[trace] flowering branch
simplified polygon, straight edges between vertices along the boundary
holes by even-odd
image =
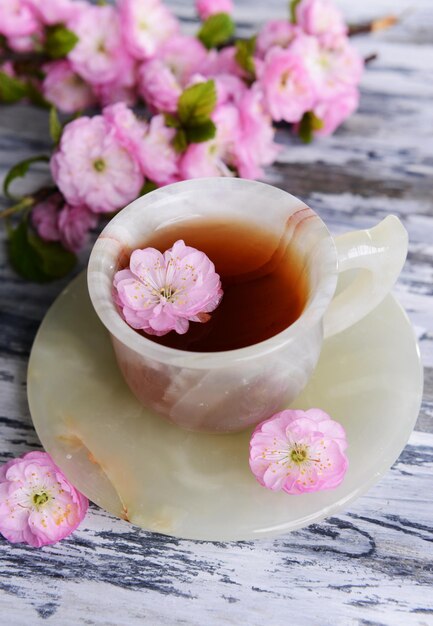
[[[232,16],[233,0],[195,0],[201,24],[195,37],[181,34],[179,22],[160,0],[119,0],[117,6],[98,5],[70,0],[9,0],[0,4],[0,102],[11,104],[24,99],[50,108],[50,129],[55,148],[48,160],[53,181],[49,194],[41,190],[22,198],[14,198],[14,205],[2,212],[9,226],[9,252],[13,266],[27,279],[50,280],[70,270],[90,228],[96,225],[99,214],[115,212],[142,194],[178,180],[204,176],[262,177],[264,167],[274,161],[281,147],[275,143],[275,125],[283,121],[304,141],[331,134],[357,107],[359,98],[358,86],[365,63],[349,40],[350,31],[332,0],[293,0],[288,18],[267,22],[255,37],[237,40]],[[32,159],[19,174],[14,167],[5,180],[25,175]],[[62,124],[56,111],[76,117]],[[23,255],[30,255],[32,263],[20,260]],[[81,113],[96,110],[92,118]]]

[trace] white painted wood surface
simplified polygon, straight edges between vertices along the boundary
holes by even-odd
[[[279,139],[287,145],[277,164],[268,170],[267,180],[303,198],[322,215],[334,233],[371,225],[390,212],[400,215],[410,233],[410,256],[395,291],[416,328],[426,369],[425,398],[416,430],[398,461],[378,485],[339,516],[276,540],[219,544],[183,541],[141,531],[93,507],[80,528],[69,539],[40,551],[0,541],[0,625],[40,624],[163,625],[268,624],[272,626],[356,625],[427,626],[433,623],[433,527],[432,523],[433,409],[433,7],[431,0],[382,0],[358,2],[339,2],[351,22],[390,12],[402,14],[402,23],[388,32],[357,38],[356,44],[365,55],[375,51],[380,56],[363,75],[361,108],[334,136],[305,147],[298,145],[281,130]],[[0,264],[0,462],[39,445],[27,410],[25,382],[27,359],[34,335],[45,311],[67,281],[41,287],[24,283],[10,271],[3,253]],[[23,106],[0,109],[0,173],[2,177],[13,162],[48,149],[46,114]],[[239,31],[245,33],[262,20],[285,15],[285,0],[235,0]],[[192,1],[174,0],[170,3],[191,29]],[[42,169],[29,177],[29,186],[44,177]]]

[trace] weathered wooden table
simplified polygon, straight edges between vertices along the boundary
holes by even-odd
[[[0,541],[0,623],[6,626],[47,622],[54,624],[184,624],[201,626],[222,624],[369,625],[411,626],[433,624],[432,522],[433,412],[433,8],[431,0],[379,0],[359,3],[341,2],[350,22],[391,12],[402,14],[402,23],[390,31],[356,39],[364,56],[375,51],[379,56],[364,75],[360,110],[334,136],[307,146],[293,146],[284,132],[280,138],[288,147],[267,174],[267,181],[305,199],[327,221],[334,233],[370,226],[391,212],[400,216],[410,234],[410,255],[395,291],[416,328],[426,369],[425,398],[416,429],[397,462],[376,487],[337,517],[275,540],[231,543],[188,542],[142,531],[92,506],[86,520],[73,536],[54,546],[36,550]],[[32,426],[26,399],[26,366],[34,335],[47,309],[67,281],[41,287],[27,284],[11,272],[3,254],[1,264],[0,387],[0,458],[2,462],[40,445]],[[23,106],[0,109],[0,168],[2,176],[13,162],[48,149],[46,113]],[[262,20],[284,15],[285,0],[236,0],[236,16],[241,32],[247,32]],[[177,0],[170,3],[192,28],[193,3]],[[28,179],[34,185],[38,172]]]

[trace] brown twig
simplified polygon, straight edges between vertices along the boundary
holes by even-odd
[[[374,61],[378,58],[378,54],[376,53],[372,53],[364,58],[364,62],[366,65]]]
[[[376,32],[387,29],[393,26],[399,22],[399,18],[393,15],[390,15],[375,19],[371,21],[365,22],[358,24],[351,25],[348,32],[349,36],[352,36],[365,33]]]

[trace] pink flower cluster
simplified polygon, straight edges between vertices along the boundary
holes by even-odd
[[[47,453],[37,451],[27,453],[20,458],[14,459],[0,467],[0,533],[12,543],[27,543],[35,548],[55,543],[67,536],[75,530],[86,514],[88,507],[88,500],[69,483],[64,475]]]
[[[52,176],[64,199],[55,198],[38,206],[33,221],[42,238],[63,243],[68,249],[76,251],[84,239],[85,232],[94,223],[93,214],[117,211],[138,196],[146,180],[158,186],[193,177],[220,176],[262,177],[264,168],[275,160],[280,148],[275,142],[274,122],[289,122],[302,134],[303,122],[310,119],[310,134],[326,135],[333,132],[358,105],[358,86],[363,66],[361,58],[349,42],[346,25],[331,0],[301,0],[295,7],[295,21],[274,20],[263,26],[245,64],[238,46],[208,49],[198,37],[181,34],[179,23],[161,0],[118,0],[116,6],[91,4],[82,0],[0,0],[0,34],[5,37],[7,46],[16,51],[40,50],[53,28],[62,25],[77,37],[76,44],[62,57],[42,64],[44,77],[40,86],[44,98],[65,113],[74,113],[95,105],[102,106],[102,113],[92,118],[82,117],[67,124],[51,161]],[[214,82],[217,100],[208,122],[215,125],[215,135],[209,140],[191,139],[174,147],[176,128],[169,120],[178,114],[179,98],[192,85],[210,80]],[[202,20],[234,10],[232,0],[196,0],[196,9]],[[146,119],[139,119],[130,107],[141,101],[147,106]],[[13,76],[16,68],[6,64],[3,69]]]
[[[250,443],[250,468],[260,484],[273,491],[281,490],[293,495],[336,488],[342,482],[348,468],[348,461],[345,451],[347,447],[346,435],[342,425],[331,419],[329,415],[319,408],[304,410],[284,410],[258,425],[252,435]]]
[[[174,112],[181,90],[198,76],[219,77],[219,94],[226,94],[228,89],[239,100],[245,75],[234,59],[235,48],[227,48],[218,53],[214,50],[208,51],[197,37],[181,35],[179,22],[160,0],[118,0],[117,6],[95,6],[81,0],[0,0],[0,33],[6,37],[8,46],[17,51],[35,50],[43,44],[47,28],[60,23],[78,36],[78,42],[63,60],[46,63],[43,68],[45,75],[41,87],[45,98],[66,113],[82,110],[94,104],[106,105],[121,101],[132,105],[141,97],[154,112]],[[305,112],[313,111],[323,124],[317,134],[329,134],[356,108],[358,100],[357,86],[362,70],[362,60],[348,41],[346,26],[340,13],[331,0],[300,0],[295,9],[296,23],[278,19],[266,23],[258,35],[254,61],[263,110],[275,121],[299,122]],[[196,9],[203,20],[217,13],[231,13],[233,6],[232,0],[196,0]]]
[[[357,108],[359,97],[358,86],[363,68],[363,61],[347,37],[347,28],[340,13],[330,0],[302,0],[296,7],[296,23],[290,23],[284,20],[269,21],[258,34],[255,62],[258,83],[263,91],[265,104],[274,121],[284,121],[298,124],[306,112],[313,112],[321,128],[314,129],[318,135],[329,135]]]
[[[209,320],[209,314],[218,306],[223,294],[219,275],[215,271],[214,265],[204,253],[186,245],[180,240],[162,254],[154,248],[139,249],[132,251],[129,268],[117,272],[114,278],[114,299],[127,323],[135,329],[142,330],[148,334],[162,336],[173,330],[182,335],[188,331],[190,321],[203,323]]]

